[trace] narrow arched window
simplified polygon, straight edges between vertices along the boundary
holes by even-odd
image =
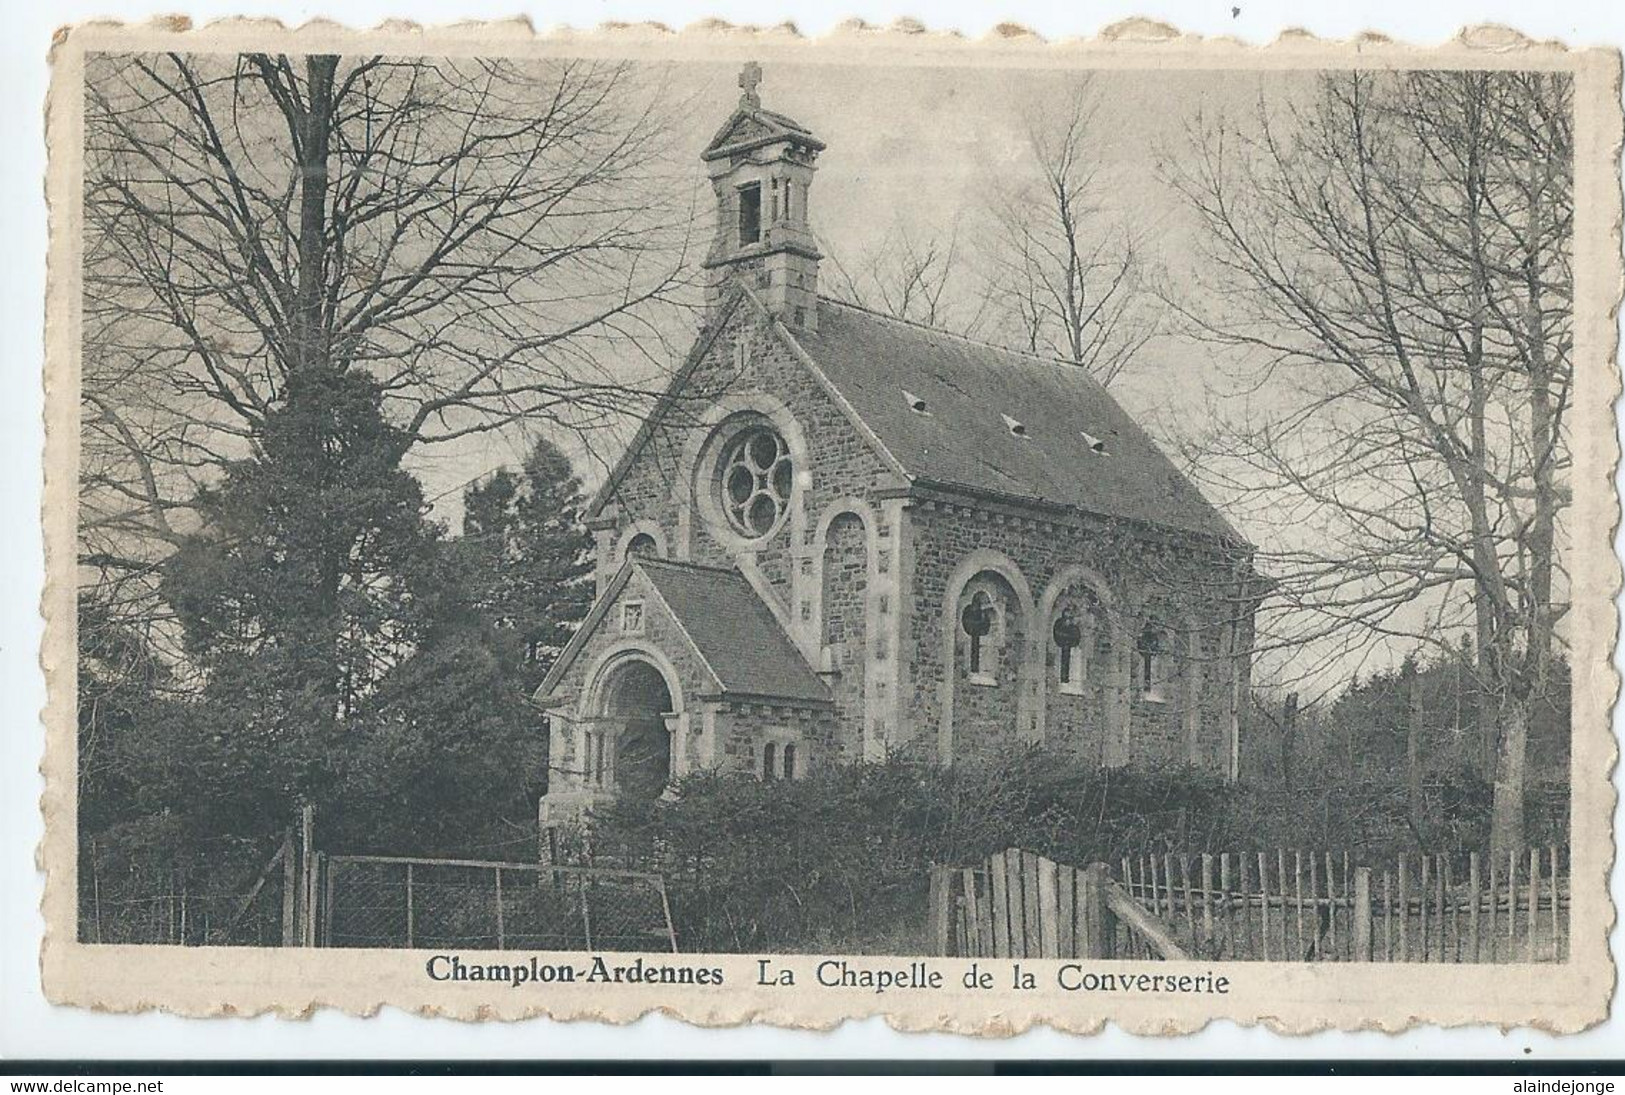
[[[744,246],[759,242],[761,235],[762,196],[760,182],[751,182],[738,188],[738,225],[739,245]]]
[[[797,753],[796,746],[792,743],[785,743],[782,752],[782,766],[783,776],[787,781],[796,778],[796,767]]]
[[[1083,637],[1082,629],[1075,614],[1070,608],[1058,616],[1052,628],[1052,636],[1057,648],[1057,661],[1059,681],[1063,686],[1075,684],[1081,675],[1081,645]]]
[[[969,670],[972,674],[983,673],[983,643],[992,630],[993,610],[987,593],[979,591],[972,598],[961,614],[961,624],[969,640],[968,658]]]
[[[1164,674],[1164,664],[1166,641],[1161,628],[1149,621],[1142,630],[1136,644],[1136,682],[1142,696],[1149,700],[1162,700],[1161,685]]]
[[[764,781],[771,781],[777,778],[777,748],[775,743],[769,742],[763,748],[762,777]]]

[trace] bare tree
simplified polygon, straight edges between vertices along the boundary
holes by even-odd
[[[83,539],[83,559],[111,582],[131,580],[133,602],[187,520],[188,501],[230,460],[252,453],[264,419],[300,372],[365,370],[381,384],[386,410],[411,450],[527,421],[554,421],[582,429],[610,420],[649,397],[666,352],[664,335],[680,306],[690,200],[685,187],[663,173],[670,109],[660,88],[626,65],[493,59],[146,55],[92,57],[87,77]]]
[[[900,221],[847,265],[828,245],[827,289],[832,295],[899,319],[969,335],[976,332],[986,315],[986,302],[973,302],[974,293],[965,292],[960,227],[957,219],[945,236],[935,233],[922,234]]]
[[[1189,168],[1175,179],[1205,223],[1207,275],[1195,303],[1172,301],[1199,335],[1237,352],[1239,381],[1223,421],[1192,459],[1192,466],[1270,541],[1260,558],[1278,580],[1274,643],[1428,644],[1449,658],[1473,649],[1481,724],[1493,745],[1493,844],[1503,850],[1522,843],[1524,764],[1530,709],[1550,685],[1567,582],[1558,545],[1569,460],[1563,421],[1570,393],[1572,177],[1569,79],[1553,73],[1343,74],[1320,79],[1311,100],[1274,109],[1263,103],[1249,132],[1214,124],[1199,129]]]
[[[1096,104],[1090,85],[1083,82],[1053,109],[1041,109],[1030,119],[1027,144],[1038,179],[1004,179],[991,188],[986,296],[1010,326],[1008,336],[1030,352],[1049,356],[1084,367],[1103,384],[1109,385],[1156,332],[1156,325],[1139,292],[1143,262],[1137,239],[1103,206],[1093,145]]]

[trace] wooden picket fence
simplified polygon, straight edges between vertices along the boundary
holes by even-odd
[[[1568,953],[1568,896],[1566,854],[1551,846],[1492,857],[1486,855],[1406,854],[1379,868],[1358,864],[1350,853],[1276,849],[1272,852],[1124,857],[1120,865],[1124,888],[1167,925],[1186,948],[1204,958],[1240,960],[1489,963],[1566,961]]]
[[[1182,960],[1189,956],[1163,924],[1111,877],[1109,868],[1101,862],[1082,868],[1060,864],[1029,851],[1012,848],[970,868],[933,867],[930,874],[929,929],[933,954],[1009,958],[1136,958],[1154,960]]]
[[[1193,957],[1210,960],[1502,963],[1567,961],[1569,950],[1568,864],[1565,850],[1549,846],[1503,855],[1407,854],[1379,868],[1358,863],[1352,853],[1279,849],[1256,853],[1167,854],[1124,857],[1113,870],[1100,863],[1083,870],[1058,864],[1014,848],[972,868],[932,868],[931,941],[937,954],[1000,957]]]

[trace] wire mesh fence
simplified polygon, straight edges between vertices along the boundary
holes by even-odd
[[[81,852],[78,899],[78,931],[81,942],[96,944],[212,946],[280,946],[285,939],[284,892],[288,873],[280,866],[286,847],[245,841],[223,843],[181,862],[125,855],[119,850],[90,845]]]
[[[463,860],[439,860],[359,856],[329,856],[320,860],[321,909],[317,943],[332,947],[582,950],[613,951],[677,951],[663,880],[658,875],[625,870]]]
[[[194,946],[279,946],[282,942],[281,921],[273,902],[253,902],[245,912],[242,908],[244,895],[233,892],[195,892],[178,881],[158,893],[130,893],[119,887],[108,888],[81,919],[80,937],[83,942],[109,944],[148,944]]]

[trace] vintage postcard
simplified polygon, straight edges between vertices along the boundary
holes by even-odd
[[[879,1014],[901,1030],[1190,1032],[1219,1017],[1295,1032],[1480,1023],[1576,1032],[1609,1009],[1614,738],[1616,305],[1620,302],[1620,57],[1477,30],[1442,48],[1289,39],[1262,49],[1137,24],[1087,43],[853,29],[813,42],[784,31],[622,29],[540,36],[523,24],[361,30],[235,22],[210,27],[82,25],[59,36],[49,114],[52,241],[48,357],[46,993],[63,1005],[210,1015],[397,1007],[460,1018],[632,1019],[657,1009],[695,1023],[818,1026]]]

